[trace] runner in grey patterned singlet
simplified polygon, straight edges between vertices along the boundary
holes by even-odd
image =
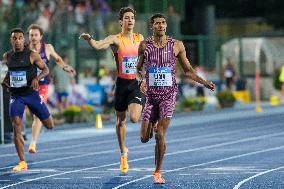
[[[151,21],[150,25],[153,32],[153,37],[148,38],[147,40],[140,43],[137,70],[138,77],[143,78],[142,66],[144,65],[146,71],[145,76],[146,81],[141,80],[141,91],[146,94],[146,103],[142,115],[142,120],[140,136],[143,143],[148,142],[151,137],[154,124],[158,121],[155,137],[156,141],[155,152],[155,160],[156,168],[153,174],[154,183],[160,184],[164,184],[165,181],[161,174],[161,168],[164,155],[166,150],[165,135],[175,108],[177,89],[176,78],[175,74],[176,70],[176,59],[178,59],[185,74],[185,76],[199,83],[212,90],[215,90],[215,85],[211,82],[205,80],[198,76],[186,57],[186,52],[183,43],[170,37],[166,36],[165,32],[166,30],[167,24],[164,16],[160,14],[156,14],[151,17],[150,21]]]

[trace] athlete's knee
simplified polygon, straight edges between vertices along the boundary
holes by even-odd
[[[140,139],[142,143],[147,143],[149,141],[149,137],[142,137],[141,135]]]
[[[116,127],[122,127],[126,126],[126,121],[125,120],[121,121],[123,120],[117,120],[116,123]]]
[[[42,121],[43,125],[48,129],[50,130],[54,128],[54,125],[52,120],[50,117],[47,119]]]
[[[139,115],[136,113],[130,113],[129,118],[130,116],[130,121],[133,123],[137,123],[139,121],[140,115]]]
[[[44,126],[49,130],[51,130],[55,127],[54,126],[53,124],[48,125],[50,124]]]

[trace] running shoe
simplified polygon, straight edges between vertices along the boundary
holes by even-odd
[[[127,159],[128,155],[128,150],[126,147],[125,154],[121,155],[120,162],[120,169],[121,173],[126,174],[128,171],[129,166],[128,165],[128,157]]]
[[[153,182],[156,184],[165,184],[165,180],[162,176],[160,172],[153,172]]]
[[[29,150],[28,148],[29,153],[33,153],[32,154],[36,153],[36,145],[32,143],[29,145]]]
[[[26,162],[24,161],[20,161],[18,165],[17,165],[13,168],[13,172],[16,172],[14,173],[18,172],[27,171],[28,170],[28,166]]]

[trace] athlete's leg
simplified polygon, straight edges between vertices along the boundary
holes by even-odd
[[[19,157],[20,161],[25,161],[24,152],[24,140],[22,134],[22,119],[18,116],[12,118],[12,122],[14,135],[14,141],[16,149],[17,152]]]
[[[166,131],[169,125],[170,121],[170,119],[168,118],[163,118],[159,120],[159,127],[157,128],[157,132],[155,136],[156,142],[155,154],[156,166],[155,172],[160,172],[164,155],[166,150],[166,144],[165,137]]]
[[[120,112],[116,111],[116,132],[120,149],[121,154],[120,161],[120,171],[123,173],[127,173],[128,171],[128,150],[125,145],[126,131],[126,112]]]
[[[151,137],[152,139],[153,132],[152,134],[153,130],[154,124],[151,122],[147,120],[148,121],[142,121],[141,125],[140,134],[140,138],[142,143],[144,143],[148,142]]]
[[[36,143],[40,134],[41,128],[42,128],[42,124],[39,118],[34,115],[33,116],[32,131],[32,137],[31,144],[32,144],[36,145]]]
[[[145,106],[142,113],[142,120],[143,120],[141,124],[140,134],[141,142],[144,143],[148,142],[151,137],[152,139],[153,132],[153,128],[155,124],[158,119],[158,106],[150,102],[152,102],[149,97],[146,100]]]
[[[120,150],[122,154],[125,153],[125,147],[126,149],[125,145],[126,131],[126,112],[124,111],[125,112],[120,112],[116,111],[116,132],[119,145],[120,149]]]
[[[53,123],[50,117],[50,114],[42,98],[36,92],[32,94],[31,95],[34,101],[27,101],[27,105],[31,111],[31,112],[35,114],[33,116],[32,133],[32,140],[30,145],[29,146],[29,152],[31,153],[35,153],[36,151],[36,143],[37,141],[41,130],[42,124],[42,122],[47,129],[52,129],[53,127]]]
[[[25,105],[24,101],[22,97],[13,97],[11,96],[10,100],[9,115],[11,119],[13,127],[14,139],[15,146],[18,156],[20,160],[19,164],[14,167],[13,170],[14,172],[18,172],[22,171],[27,170],[28,167],[26,161],[25,163],[24,148],[24,141],[21,131],[22,133],[22,117],[24,112],[25,106]]]
[[[142,109],[142,105],[140,104],[134,103],[132,103],[128,105],[128,112],[129,118],[132,123],[135,123],[139,121],[141,114]]]

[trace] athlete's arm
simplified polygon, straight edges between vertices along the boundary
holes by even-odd
[[[186,53],[185,48],[182,42],[177,40],[175,40],[174,49],[177,53],[177,57],[182,68],[185,73],[186,76],[195,81],[199,83],[204,85],[207,88],[213,90],[215,89],[215,85],[213,83],[206,80],[205,80],[197,75],[196,71],[194,70],[186,56]]]
[[[144,52],[146,48],[146,46],[145,41],[144,41],[140,42],[140,44],[138,50],[138,57],[136,69],[137,69],[137,76],[138,80],[142,80],[143,79],[143,75],[142,71],[144,59]]]
[[[146,93],[146,89],[147,90],[145,82],[143,78],[144,78],[144,74],[142,68],[143,68],[144,58],[145,60],[144,53],[146,48],[146,44],[145,41],[141,41],[138,50],[138,57],[136,69],[137,69],[136,75],[137,75],[136,77],[140,83],[140,88],[143,93]]]
[[[46,48],[47,48],[49,52],[51,57],[55,60],[56,64],[60,67],[66,72],[71,73],[73,75],[77,74],[76,73],[76,72],[73,67],[66,64],[65,64],[63,60],[58,54],[55,50],[53,46],[50,44],[46,44]]]
[[[97,41],[92,38],[90,34],[86,33],[82,33],[79,38],[80,40],[81,38],[87,41],[91,47],[95,48],[97,50],[106,49],[110,47],[110,45],[118,45],[118,43],[116,39],[116,36],[114,35],[110,35],[105,38],[105,39]]]
[[[35,89],[36,91],[38,88],[38,81],[42,79],[48,75],[49,73],[49,69],[45,63],[43,61],[38,53],[34,51],[32,51],[30,56],[30,60],[32,64],[35,64],[38,68],[42,70],[40,74],[32,80],[31,87]]]

